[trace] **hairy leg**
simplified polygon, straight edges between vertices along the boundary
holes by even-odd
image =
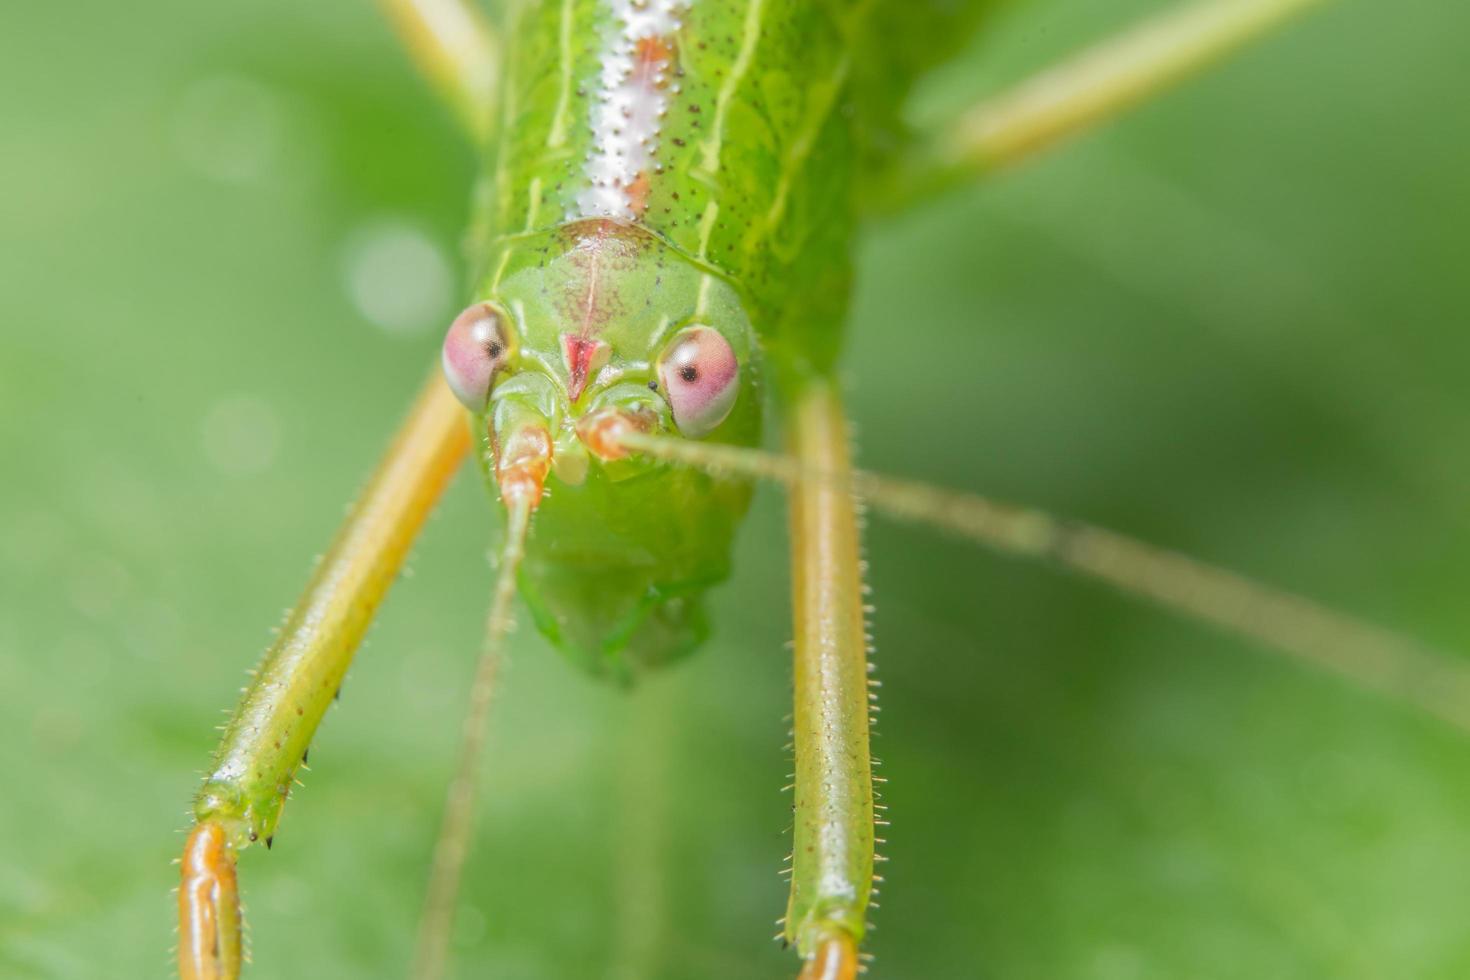
[[[961,183],[1019,164],[1075,135],[1112,118],[1198,74],[1324,0],[1195,0],[1144,22],[1075,55],[1006,91],[976,104],[927,137],[901,171],[880,204],[884,210],[896,210]]]
[[[227,980],[238,975],[242,958],[240,909],[235,881],[235,853],[257,840],[271,843],[286,798],[321,718],[332,702],[369,622],[398,572],[418,531],[471,443],[463,410],[436,371],[414,406],[260,666],[230,720],[194,806],[196,824],[185,847],[179,895],[180,933],[178,964],[182,980]]]
[[[870,684],[857,509],[851,492],[822,481],[796,480],[789,502],[795,615],[793,744],[795,753],[794,816],[791,887],[785,935],[807,962],[804,980],[846,980],[856,972],[857,947],[866,929],[865,915],[873,880],[874,846],[874,801],[869,746]],[[790,404],[787,438],[793,454],[819,472],[848,473],[849,465],[847,424],[833,384],[817,380],[796,393]]]
[[[471,0],[379,0],[420,71],[452,109],[465,130],[478,142],[487,141],[493,128],[499,60],[497,37]]]

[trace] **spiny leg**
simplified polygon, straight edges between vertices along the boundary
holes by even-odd
[[[1007,553],[1049,562],[1196,619],[1209,622],[1424,711],[1470,734],[1470,664],[1291,593],[1259,584],[1224,569],[1087,524],[1065,520],[1034,509],[1000,503],[981,496],[864,471],[818,466],[810,460],[746,449],[626,432],[618,437],[627,449],[729,475],[735,473],[778,481],[793,488],[813,482],[856,495],[877,512],[901,520],[926,524]]]
[[[471,0],[379,0],[421,72],[453,110],[464,128],[478,142],[487,141],[493,129],[499,59],[495,33]]]
[[[1013,166],[1152,97],[1201,72],[1324,0],[1198,0],[1157,16],[1081,52],[960,114],[919,146],[912,162],[901,169],[881,206],[893,211],[962,182]]]
[[[375,611],[396,576],[421,526],[470,445],[464,413],[437,371],[423,390],[260,666],[226,728],[212,766],[195,801],[195,824],[184,850],[179,895],[180,933],[178,964],[182,980],[227,980],[238,975],[241,964],[241,918],[235,879],[235,853],[258,839],[271,843],[287,795],[320,720],[335,697],[355,651]]]
[[[795,764],[792,872],[785,935],[807,962],[801,980],[851,980],[857,969],[857,949],[866,929],[865,914],[874,878],[874,800],[869,745],[869,668],[861,573],[861,547],[855,502],[850,491],[825,481],[797,479],[792,486],[789,505],[795,618],[793,740]],[[848,431],[838,395],[831,383],[819,380],[798,391],[790,404],[787,440],[794,455],[815,471],[846,474],[849,468]]]

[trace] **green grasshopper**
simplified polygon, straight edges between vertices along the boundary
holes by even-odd
[[[473,300],[447,330],[440,373],[430,380],[246,692],[201,788],[182,866],[180,972],[187,979],[238,976],[243,958],[234,855],[254,841],[271,843],[290,786],[363,634],[429,511],[466,453],[472,449],[507,516],[495,590],[422,921],[417,975],[441,977],[466,847],[481,737],[515,596],[523,598],[539,631],[582,669],[624,682],[695,651],[707,634],[703,597],[728,574],[732,541],[750,500],[752,478],[773,479],[789,488],[795,626],[791,891],[782,929],[809,980],[852,978],[860,968],[881,818],[868,743],[873,702],[857,504],[1077,571],[1252,637],[1465,724],[1466,682],[1457,670],[1404,642],[1306,602],[1096,528],[962,494],[852,469],[837,375],[851,276],[851,242],[863,221],[1015,162],[1187,75],[1307,6],[1309,0],[1214,0],[1151,23],[929,133],[908,133],[899,120],[910,87],[982,22],[988,3],[738,0],[547,0],[517,4],[498,35],[455,0],[397,0],[388,6],[420,63],[487,153],[473,224]],[[778,406],[784,454],[759,450],[766,401]]]

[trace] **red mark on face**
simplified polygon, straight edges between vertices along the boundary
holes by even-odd
[[[574,334],[563,334],[562,339],[564,358],[568,373],[568,397],[571,402],[576,402],[582,394],[591,375],[609,361],[610,349],[605,342]]]

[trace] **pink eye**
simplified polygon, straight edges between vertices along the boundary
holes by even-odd
[[[504,316],[490,303],[478,303],[467,308],[455,318],[445,338],[442,351],[442,365],[448,384],[458,399],[472,411],[480,412],[485,409],[495,374],[504,365],[510,353],[509,339]]]
[[[658,368],[660,381],[670,405],[676,425],[685,436],[697,438],[707,434],[720,424],[730,412],[738,392],[739,364],[729,343],[719,332],[707,326],[693,326],[680,333],[661,359]]]

